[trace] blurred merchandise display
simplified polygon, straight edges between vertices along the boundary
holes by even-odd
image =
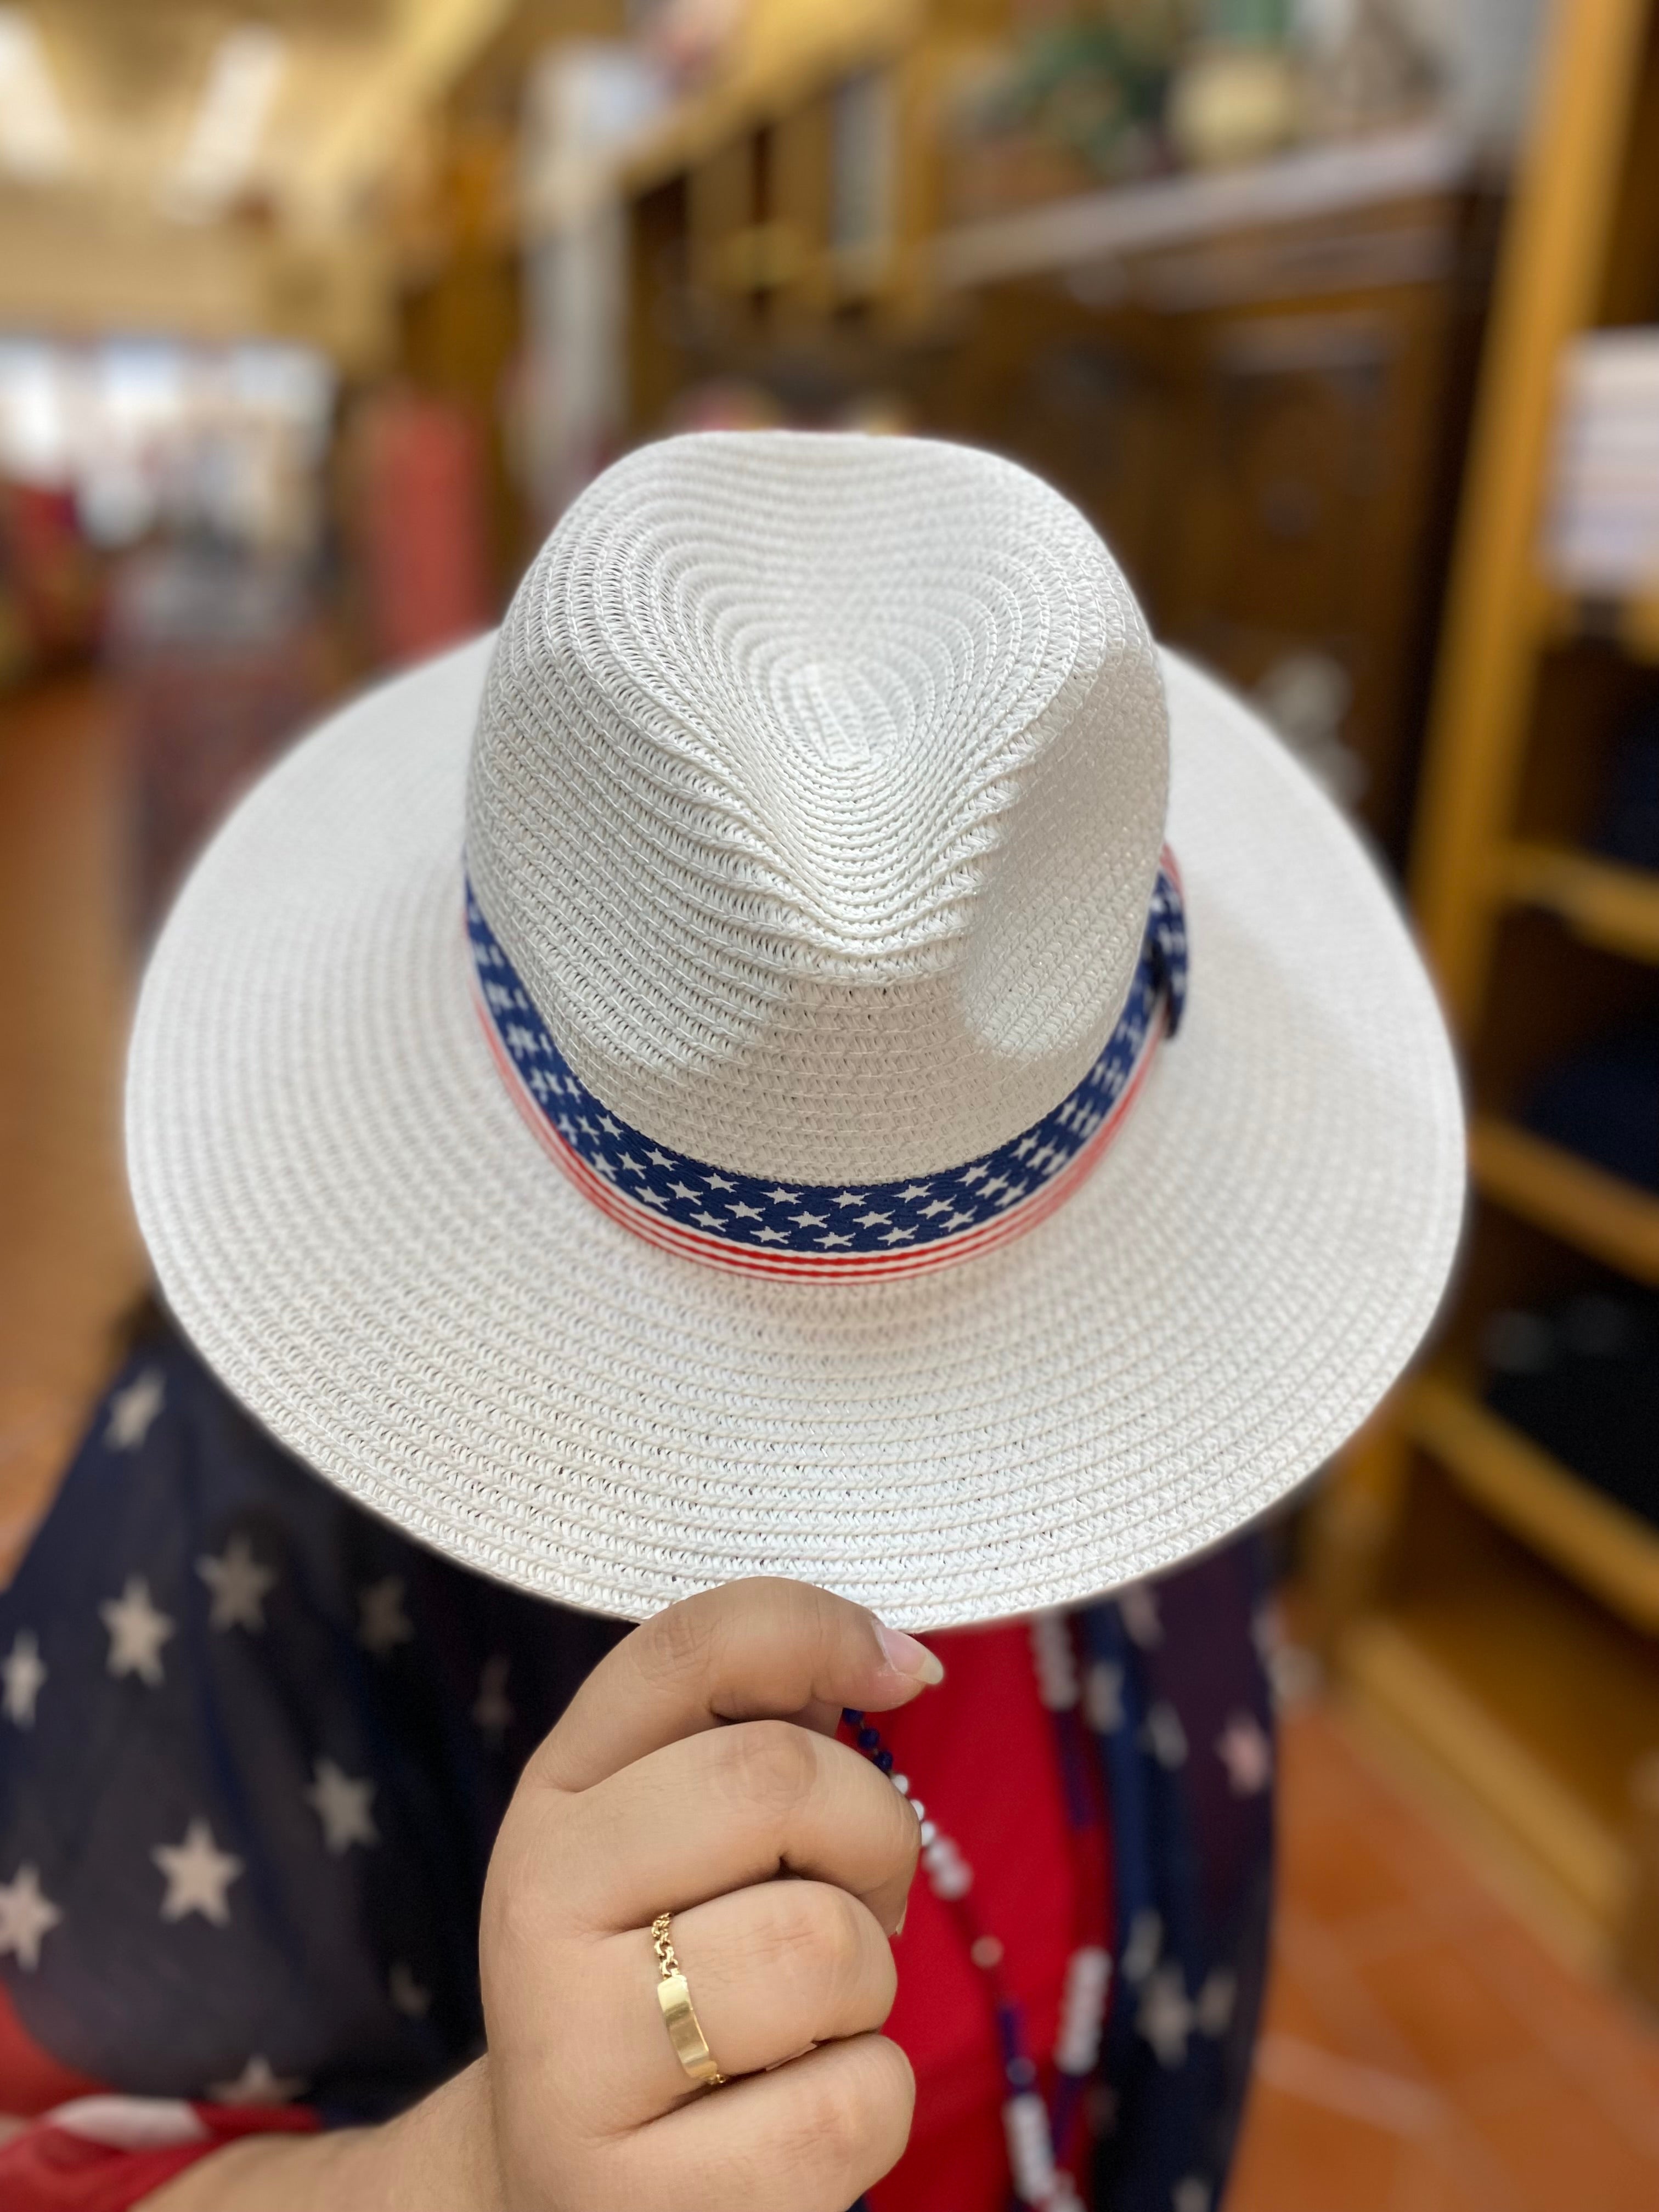
[[[1249,689],[1284,695],[1282,724],[1393,855],[1401,853],[1441,574],[1443,523],[1459,455],[1491,229],[1471,147],[1455,133],[1419,126],[1212,175],[1158,175],[934,232],[922,226],[945,188],[928,144],[902,135],[896,121],[933,87],[961,86],[960,48],[944,34],[908,44],[873,21],[866,37],[733,107],[707,93],[649,132],[624,161],[627,421],[633,436],[721,421],[834,422],[863,393],[888,393],[915,428],[1002,449],[1038,471],[1084,507],[1122,562],[1160,632]],[[1032,98],[1045,85],[1095,90],[1069,113],[1109,134],[1144,111],[1179,56],[1182,10],[1150,6],[1027,22]],[[1272,8],[1228,15],[1242,51],[1278,52],[1282,20]],[[884,142],[881,190],[860,198],[844,186],[848,146]]]
[[[1348,22],[1323,50],[1314,51],[1307,93],[1309,125],[1317,135],[1338,137],[1401,125],[1421,117],[1436,105],[1443,92],[1443,65],[1427,46],[1400,0],[1355,0]]]
[[[82,658],[95,641],[102,605],[102,568],[80,525],[76,498],[69,489],[0,478],[0,688]]]
[[[1585,336],[1566,352],[1561,373],[1554,488],[1547,525],[1547,557],[1553,577],[1565,588],[1595,597],[1659,592],[1659,327],[1601,331]]]
[[[323,469],[331,435],[335,379],[322,357],[302,348],[256,344],[208,348],[156,338],[88,343],[14,337],[0,349],[0,665],[9,658],[14,678],[37,678],[102,651],[124,732],[129,805],[128,904],[138,934],[152,928],[188,860],[224,810],[312,712],[322,694],[321,656],[311,590],[324,534]]]
[[[360,404],[349,423],[345,466],[350,489],[351,520],[370,653],[376,663],[394,665],[422,658],[489,626],[495,614],[495,587],[489,559],[483,453],[477,428],[459,404],[393,388],[371,394]]]
[[[293,563],[261,559],[225,540],[205,538],[141,549],[119,565],[112,594],[106,660],[120,701],[129,797],[129,905],[135,935],[145,940],[159,922],[189,862],[228,809],[314,713],[325,695],[325,657],[305,580]]]
[[[1484,1395],[1486,1406],[1569,1468],[1647,1521],[1659,1521],[1659,1297],[1624,1288],[1578,1294],[1544,1311],[1506,1310],[1492,1316],[1481,1340],[1490,1374]]]
[[[104,617],[106,568],[130,548],[204,534],[278,563],[307,562],[317,551],[322,518],[320,471],[333,404],[333,375],[320,357],[299,348],[257,346],[203,349],[162,340],[107,340],[85,345],[40,338],[0,339],[0,684],[20,682],[86,659],[96,646]]]
[[[551,49],[532,69],[523,105],[520,159],[520,222],[523,245],[526,343],[520,385],[523,465],[535,518],[549,526],[568,501],[617,452],[627,425],[623,377],[627,253],[615,172],[623,149],[661,112],[672,84],[671,67],[685,73],[685,55],[675,46],[672,62],[626,42],[574,40]],[[658,10],[649,22],[666,37],[684,10]]]
[[[151,532],[204,527],[270,551],[303,556],[313,547],[320,522],[319,465],[329,436],[334,396],[334,374],[321,356],[304,348],[255,344],[204,349],[166,340],[105,340],[84,346],[44,339],[0,340],[0,475],[72,495],[80,528],[91,543],[111,550],[137,543]]]
[[[1429,1361],[1393,1392],[1318,1500],[1310,1533],[1326,1644],[1369,1723],[1392,1736],[1496,1842],[1563,1947],[1659,2003],[1659,623],[1651,616],[1659,564],[1659,259],[1654,253],[1659,7],[1650,0],[1557,0],[1494,289],[1430,720],[1410,873],[1413,915],[1466,1060],[1474,1193],[1464,1262]]]

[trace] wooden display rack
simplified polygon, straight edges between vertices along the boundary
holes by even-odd
[[[1505,237],[1462,506],[1420,805],[1412,890],[1419,925],[1469,1071],[1474,1198],[1467,1255],[1433,1365],[1401,1385],[1346,1459],[1312,1524],[1313,1580],[1333,1657],[1358,1708],[1480,1832],[1567,1942],[1659,2002],[1659,1528],[1615,1503],[1492,1413],[1479,1400],[1477,1340],[1492,1312],[1596,1279],[1598,1269],[1659,1285],[1659,1199],[1536,1137],[1511,1119],[1516,1100],[1544,1065],[1653,996],[1659,949],[1659,875],[1603,861],[1583,848],[1617,721],[1656,682],[1659,601],[1579,607],[1540,580],[1539,552],[1562,350],[1583,329],[1659,318],[1659,7],[1644,0],[1555,0],[1534,118]]]

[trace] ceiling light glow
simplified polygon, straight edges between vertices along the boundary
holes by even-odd
[[[72,167],[73,151],[67,122],[54,84],[48,59],[34,22],[23,9],[0,6],[0,167],[19,179],[31,183],[49,183],[60,178]]]
[[[216,47],[185,149],[165,189],[162,199],[169,212],[200,220],[218,212],[234,200],[253,175],[264,126],[287,64],[287,47],[281,35],[265,26],[246,25],[228,32]]]

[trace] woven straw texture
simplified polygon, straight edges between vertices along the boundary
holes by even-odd
[[[595,1213],[549,1163],[503,1091],[470,1004],[456,844],[469,740],[489,648],[475,646],[362,702],[303,747],[246,803],[193,878],[147,977],[131,1063],[129,1133],[134,1194],[165,1295],[234,1391],[289,1446],[369,1507],[473,1565],[569,1602],[630,1618],[739,1573],[784,1571],[844,1589],[908,1626],[946,1626],[1065,1601],[1155,1571],[1226,1534],[1312,1471],[1364,1416],[1413,1347],[1437,1303],[1462,1211],[1462,1143],[1456,1087],[1437,1013],[1404,931],[1347,830],[1262,732],[1207,682],[1173,664],[1173,837],[1183,858],[1195,967],[1188,1018],[1103,1164],[1059,1215],[1005,1252],[918,1283],[851,1288],[757,1285],[657,1252]]]
[[[754,1176],[829,1184],[898,1179],[969,1162],[1027,1127],[1074,1087],[1111,1031],[1138,956],[1167,805],[1167,726],[1154,647],[1122,575],[1077,510],[1024,470],[981,453],[927,441],[790,434],[709,434],[649,446],[607,471],[563,520],[509,610],[487,690],[468,792],[467,856],[479,902],[576,1073],[622,1120],[693,1158]]]

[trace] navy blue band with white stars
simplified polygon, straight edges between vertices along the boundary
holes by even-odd
[[[526,1121],[562,1170],[601,1210],[649,1241],[692,1259],[751,1273],[829,1280],[906,1275],[984,1253],[1048,1216],[1092,1168],[1127,1112],[1160,1040],[1177,1029],[1187,990],[1188,947],[1178,875],[1166,848],[1158,870],[1139,963],[1116,1026],[1084,1079],[1047,1115],[1008,1143],[963,1165],[902,1181],[847,1187],[773,1182],[720,1170],[658,1144],[614,1115],[574,1074],[467,884],[466,916],[477,999],[488,1042]]]

